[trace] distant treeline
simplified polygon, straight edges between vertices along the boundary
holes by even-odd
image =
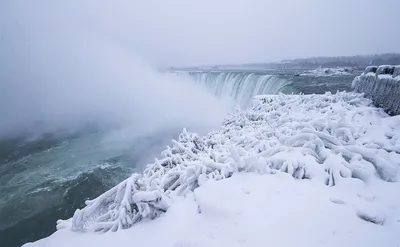
[[[339,67],[350,67],[359,69],[363,69],[369,65],[387,65],[400,64],[400,54],[396,53],[386,53],[388,54],[370,55],[347,56],[333,57],[320,57],[300,59],[286,60],[281,61],[281,64],[284,64],[288,66],[292,66],[296,67],[299,66],[302,68],[316,68],[320,67],[324,68]]]
[[[261,70],[264,69],[290,69],[307,70],[319,68],[326,68],[349,67],[358,70],[364,70],[366,66],[373,65],[379,66],[382,65],[400,65],[400,53],[385,53],[387,54],[366,55],[348,56],[326,57],[320,57],[304,58],[285,60],[279,62],[269,63],[256,63],[238,64],[206,66],[202,66],[179,68],[182,69],[188,70],[203,69],[205,68],[210,69],[242,69],[244,68]],[[177,70],[178,68],[171,67],[162,69],[163,70]]]

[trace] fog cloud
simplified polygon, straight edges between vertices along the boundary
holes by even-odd
[[[193,1],[177,0],[120,1],[92,0],[51,1],[47,0],[28,1],[18,0],[5,0],[0,2],[0,134],[8,133],[28,123],[37,122],[36,128],[47,128],[61,126],[73,126],[85,119],[109,119],[113,116],[121,122],[129,122],[147,119],[138,125],[162,125],[176,123],[186,125],[219,119],[226,107],[217,100],[192,84],[156,74],[152,67],[231,63],[264,62],[289,58],[324,55],[350,55],[380,52],[400,52],[400,28],[397,24],[397,12],[400,7],[400,2],[396,0],[372,1],[355,0],[351,1],[289,0],[273,1],[251,0],[197,0]]]

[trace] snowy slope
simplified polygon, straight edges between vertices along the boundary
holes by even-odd
[[[356,92],[364,93],[367,97],[372,99],[375,104],[380,107],[387,109],[389,113],[394,114],[400,114],[400,65],[394,66],[385,65],[383,66],[371,66],[367,67],[364,73],[354,79],[352,86]]]
[[[141,222],[129,229],[112,233],[76,233],[65,229],[57,232],[50,237],[25,246],[34,247],[38,246],[57,247],[116,246],[121,247],[128,246],[203,247],[238,246],[311,247],[315,246],[328,247],[346,246],[357,247],[379,246],[396,247],[400,242],[400,223],[395,221],[400,219],[399,211],[388,206],[398,206],[394,195],[399,193],[399,184],[387,183],[378,191],[388,190],[385,195],[377,193],[360,182],[354,181],[348,189],[344,188],[329,187],[306,180],[296,180],[284,172],[273,175],[260,175],[256,173],[239,173],[228,179],[216,182],[210,181],[185,197],[176,197],[168,212],[156,220]],[[374,216],[386,213],[387,220],[384,225],[377,225],[361,220],[357,217],[357,213],[373,212]]]
[[[334,95],[328,93],[324,95],[288,95],[260,96],[256,98],[252,107],[245,111],[238,110],[227,117],[221,129],[203,137],[184,131],[161,156],[141,174],[135,174],[98,198],[88,202],[86,207],[77,211],[72,219],[58,222],[58,232],[47,238],[26,246],[85,246],[89,243],[98,246],[134,245],[157,246],[263,246],[267,243],[277,246],[396,246],[400,243],[400,202],[397,196],[400,191],[399,180],[400,154],[400,116],[390,117],[380,109],[372,107],[370,101],[355,93],[338,93]],[[94,231],[107,231],[103,235]]]

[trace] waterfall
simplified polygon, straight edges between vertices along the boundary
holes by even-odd
[[[283,90],[284,88],[292,83],[291,81],[276,75],[272,75],[250,72],[222,72],[224,71],[216,72],[212,71],[208,72],[203,71],[201,72],[186,72],[193,80],[207,87],[212,93],[221,98],[225,98],[228,97],[233,99],[240,105],[247,106],[254,96],[258,95],[273,94],[277,94]]]

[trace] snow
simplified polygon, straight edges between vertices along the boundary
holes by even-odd
[[[379,75],[384,74],[393,75],[395,67],[396,66],[388,65],[382,65],[380,66],[379,66],[376,73]]]
[[[51,236],[26,246],[85,246],[89,243],[95,246],[122,246],[131,244],[149,246],[263,246],[267,243],[273,246],[395,246],[400,242],[400,202],[397,196],[400,191],[399,175],[400,161],[400,116],[390,117],[380,109],[374,107],[362,94],[339,92],[335,94],[313,95],[272,95],[256,97],[251,107],[246,110],[238,109],[228,116],[220,129],[202,137],[184,130],[178,138],[141,174],[135,174],[94,200],[88,201],[86,207],[77,211],[72,219],[58,222],[58,231]]]
[[[348,68],[320,68],[312,70],[311,70],[298,74],[301,76],[314,76],[318,77],[325,76],[349,76],[353,75],[351,73],[352,69]]]
[[[378,74],[378,79],[393,79],[392,75],[384,74],[380,74],[379,76]]]
[[[371,98],[376,105],[385,108],[389,113],[394,114],[400,114],[400,85],[399,81],[400,70],[400,66],[383,65],[378,67],[375,66],[367,67],[364,73],[354,79],[352,85],[356,92],[365,93],[366,97]]]
[[[394,246],[400,243],[399,210],[380,205],[386,197],[396,198],[391,193],[400,191],[397,184],[379,182],[386,189],[397,189],[384,194],[373,194],[371,201],[353,192],[371,191],[363,183],[355,184],[349,190],[344,186],[329,187],[307,180],[296,180],[288,174],[280,172],[273,175],[261,175],[257,173],[235,173],[231,178],[219,181],[209,181],[185,197],[174,197],[174,202],[166,213],[156,220],[141,222],[127,230],[102,234],[73,232],[65,229],[58,231],[50,237],[24,246],[29,247],[70,247],[85,247],[89,244],[96,247],[117,246],[148,246],[195,247],[226,246],[234,247],[245,246],[264,246],[268,245],[276,247],[298,246],[311,247],[315,246],[332,247],[341,246],[345,247]],[[333,202],[334,197],[340,198],[341,203]],[[373,220],[362,220],[366,216]],[[377,224],[369,222],[377,220]]]
[[[370,73],[374,73],[374,75],[377,71],[378,70],[378,66],[367,66],[364,72],[365,74]]]
[[[398,66],[395,66],[394,73],[393,72],[393,77],[397,77],[400,76],[400,65],[396,65]]]

